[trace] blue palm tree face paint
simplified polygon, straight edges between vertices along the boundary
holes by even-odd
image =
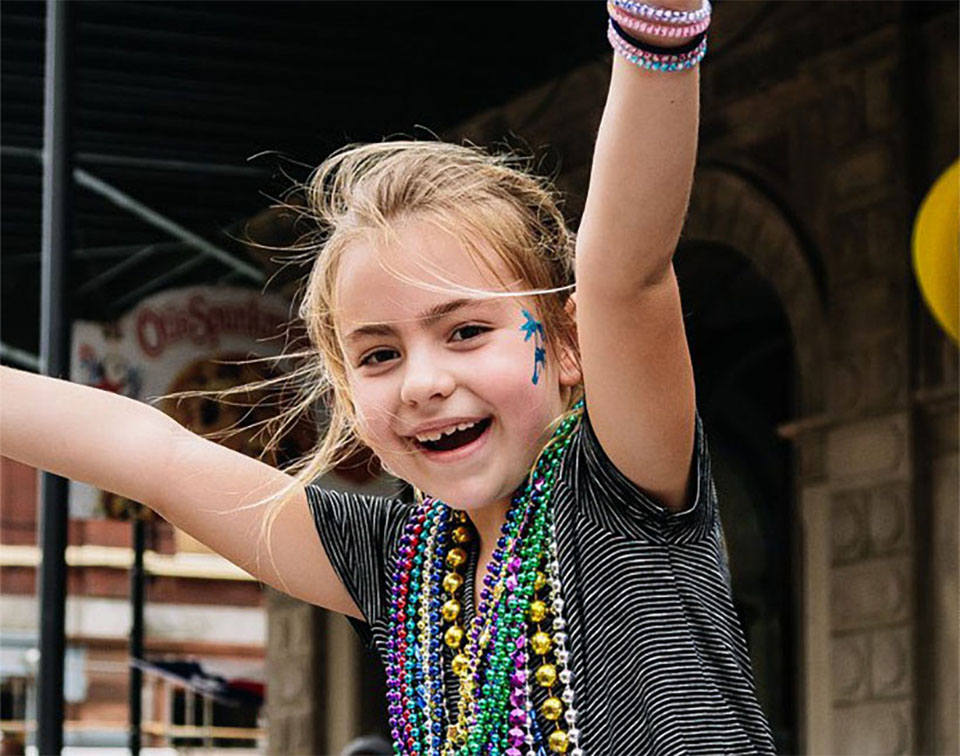
[[[522,313],[525,317],[525,321],[519,328],[525,333],[524,342],[528,341],[533,338],[535,347],[534,358],[534,370],[531,380],[534,385],[538,384],[541,371],[545,366],[545,362],[546,354],[544,346],[545,338],[545,332],[542,323],[535,318],[529,311],[523,308]]]

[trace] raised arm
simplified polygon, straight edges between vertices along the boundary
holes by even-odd
[[[687,504],[694,433],[695,389],[672,259],[687,208],[696,153],[698,122],[699,68],[670,72],[644,70],[614,53],[610,89],[597,138],[586,205],[578,235],[576,266],[577,282],[577,316],[588,412],[603,449],[622,472],[666,507],[679,510]],[[680,11],[698,10],[701,0],[672,0],[656,4]],[[663,47],[671,43],[636,33],[639,38]]]
[[[358,617],[359,611],[337,577],[317,537],[302,487],[276,518],[272,533],[273,566],[263,545],[259,561],[256,557],[263,507],[242,508],[288,485],[293,479],[270,466],[197,436],[157,409],[123,396],[65,381],[0,367],[0,454],[50,472],[128,497],[144,504],[261,581],[305,601]]]

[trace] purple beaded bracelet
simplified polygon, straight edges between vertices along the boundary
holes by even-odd
[[[711,7],[710,0],[703,0],[703,5],[699,10],[690,12],[678,11],[659,7],[631,0],[611,0],[615,5],[634,16],[654,21],[672,24],[694,24],[710,17],[711,13]]]

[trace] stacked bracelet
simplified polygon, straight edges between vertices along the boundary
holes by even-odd
[[[706,52],[706,31],[709,26],[711,8],[709,0],[704,0],[703,8],[693,12],[674,11],[631,0],[608,0],[609,23],[608,28],[608,39],[614,51],[632,63],[647,70],[660,71],[678,71],[691,68],[702,60]],[[685,40],[682,44],[675,46],[658,46],[632,36],[628,31],[666,40]]]

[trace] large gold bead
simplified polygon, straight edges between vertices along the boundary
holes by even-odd
[[[452,659],[452,669],[457,676],[463,676],[468,670],[468,658],[460,652]]]
[[[556,667],[552,664],[544,664],[537,669],[535,675],[537,681],[541,686],[549,688],[554,685],[557,679],[557,674]]]
[[[447,566],[451,568],[457,568],[465,562],[467,557],[466,552],[461,548],[457,547],[450,550],[447,555],[445,561]]]
[[[540,655],[544,655],[548,653],[552,646],[552,638],[545,632],[539,631],[531,637],[531,646],[536,653]]]
[[[454,650],[459,647],[462,641],[463,635],[463,631],[458,625],[453,625],[447,629],[444,638],[446,645]]]
[[[441,611],[443,619],[448,622],[452,622],[456,619],[460,612],[461,607],[460,602],[455,599],[447,600],[442,607]]]
[[[541,571],[537,571],[535,576],[534,585],[534,589],[538,591],[542,589],[547,583],[547,578],[545,574]]]
[[[463,582],[463,577],[457,573],[451,572],[446,575],[443,580],[443,589],[447,592],[451,594],[455,593],[461,586]]]
[[[468,527],[461,525],[454,528],[452,532],[452,539],[457,544],[463,544],[467,543],[471,540],[472,536]]]
[[[529,607],[529,615],[532,622],[541,622],[546,615],[547,609],[545,602],[538,600],[534,600]]]
[[[569,739],[566,732],[562,730],[556,730],[548,737],[548,743],[552,752],[562,754],[567,752],[569,745]]]
[[[560,699],[555,697],[550,697],[544,701],[541,707],[541,712],[546,719],[551,721],[555,721],[559,719],[563,712],[563,705]]]

